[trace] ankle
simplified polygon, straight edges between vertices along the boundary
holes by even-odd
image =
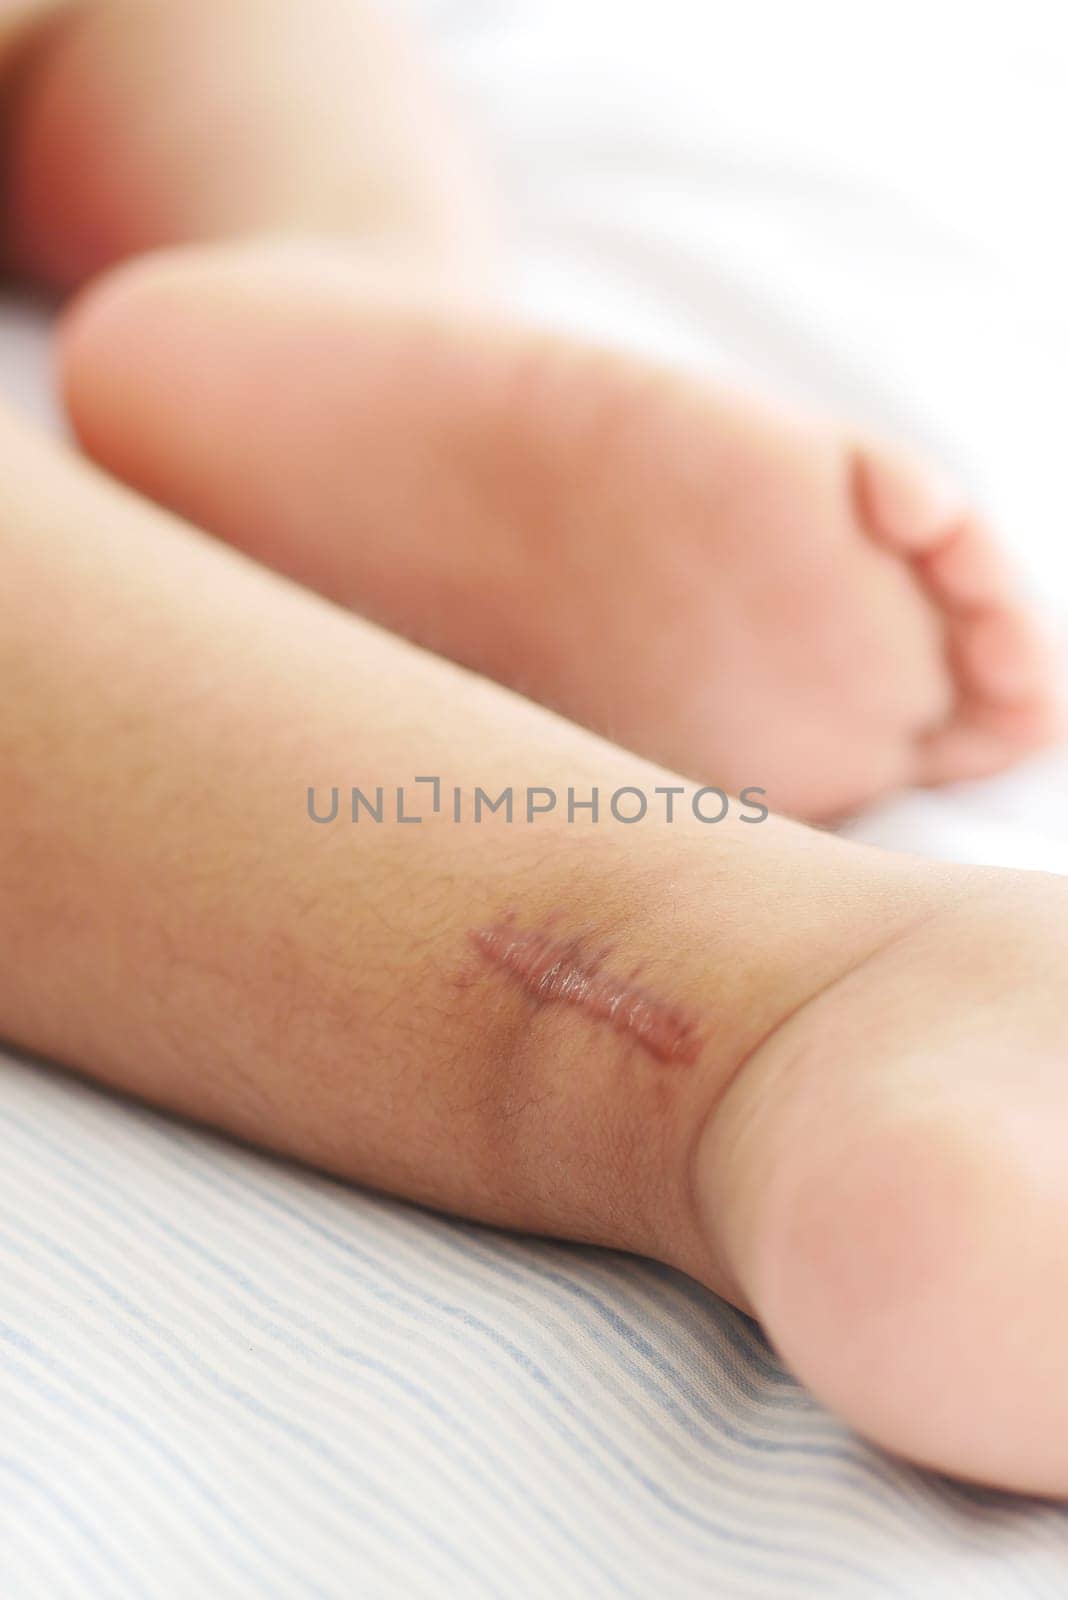
[[[797,1038],[809,1042],[815,1030],[809,1019],[818,998],[895,937],[940,894],[938,868],[915,884],[915,866],[772,821],[763,842],[746,841],[753,861],[744,893],[726,892],[723,852],[684,827],[645,850],[624,849],[597,863],[588,845],[559,898],[478,930],[485,945],[476,977],[506,999],[501,1017],[522,1045],[505,1079],[522,1082],[524,1103],[550,1108],[550,1123],[525,1139],[531,1170],[521,1180],[544,1227],[663,1259],[745,1307],[751,1303],[741,1242],[780,1122],[777,1104]],[[593,972],[593,1005],[545,1002],[541,990],[581,990]],[[545,1150],[556,1151],[555,1169],[571,1173],[576,1187],[543,1192]],[[617,1022],[637,995],[645,1042]],[[799,834],[805,841],[804,877],[786,867],[797,856]],[[834,884],[834,905],[820,909],[819,882]],[[600,992],[602,972],[622,998]],[[729,856],[741,843],[723,838]]]
[[[891,856],[875,851],[856,851],[833,840],[810,835],[814,848],[831,850],[825,882],[836,884],[834,903],[826,906],[817,888],[821,874],[808,884],[807,927],[790,926],[789,882],[782,897],[782,921],[766,933],[760,977],[743,996],[728,1058],[706,1088],[704,1102],[695,1104],[686,1165],[695,1255],[674,1262],[753,1315],[761,1309],[758,1263],[767,1226],[767,1196],[801,1154],[816,1161],[813,1128],[827,1135],[826,1164],[835,1167],[833,1095],[834,1069],[844,1063],[847,1073],[858,1060],[857,1028],[871,1017],[853,1014],[851,994],[871,995],[867,974],[918,928],[973,891],[972,874]],[[812,921],[812,911],[824,905],[818,924]]]

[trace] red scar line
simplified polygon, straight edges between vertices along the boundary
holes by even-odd
[[[629,1036],[658,1061],[666,1064],[691,1065],[696,1061],[701,1043],[694,1024],[678,1009],[659,1001],[631,978],[622,980],[603,970],[610,949],[589,953],[578,936],[562,939],[545,930],[522,930],[511,916],[500,923],[470,932],[471,942],[488,963],[515,978],[527,994],[539,1004],[567,1004]]]

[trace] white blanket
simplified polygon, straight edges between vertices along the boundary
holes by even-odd
[[[621,1256],[498,1235],[364,1195],[154,1115],[38,1065],[0,1062],[0,1595],[5,1600],[402,1596],[871,1597],[992,1600],[1068,1594],[1068,1518],[1063,1510],[967,1491],[893,1463],[859,1443],[791,1383],[748,1322],[678,1275]],[[522,303],[530,314],[765,387],[907,439],[947,460],[998,518],[1055,617],[1068,614],[1063,531],[1068,252],[1061,222],[1068,52],[1046,0],[1002,4],[669,0],[410,0],[461,103],[492,146],[523,272]],[[1068,871],[1068,751],[993,783],[890,803],[852,829],[873,842],[956,858]],[[41,415],[49,412],[41,326],[9,307],[0,326],[0,379]]]

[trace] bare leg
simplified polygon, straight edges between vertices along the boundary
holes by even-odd
[[[362,0],[8,0],[0,18],[0,71],[6,66],[4,249],[11,266],[64,291],[118,260],[163,244],[249,235],[322,236],[359,246],[360,259],[387,272],[483,295],[496,276],[496,228],[480,171],[432,80],[399,27]]]
[[[0,848],[0,1028],[10,1038],[135,1092],[349,1176],[475,1216],[657,1254],[754,1309],[804,1380],[876,1439],[936,1465],[1019,1486],[1068,1491],[1062,1446],[1068,1408],[1060,1332],[1068,1302],[1061,1222],[1066,1199],[1062,1146],[1068,1099],[1066,887],[1061,881],[944,869],[852,847],[779,821],[700,823],[685,795],[671,824],[657,811],[635,826],[615,821],[604,800],[625,784],[653,793],[675,780],[489,685],[388,638],[158,514],[6,420],[0,438],[5,495],[0,543],[0,754],[6,781]],[[422,824],[311,821],[305,794],[358,784],[368,795],[435,773],[446,783],[444,808]],[[451,786],[464,790],[601,788],[601,820],[559,807],[532,823],[452,821]]]

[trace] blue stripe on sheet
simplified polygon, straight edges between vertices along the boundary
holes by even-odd
[[[753,1325],[692,1283],[658,1266],[605,1252],[509,1237],[361,1193],[157,1116],[43,1067],[0,1062],[0,1595],[5,1600],[293,1596],[295,1600],[387,1596],[705,1597],[878,1596],[1007,1600],[1068,1595],[1068,1518],[1060,1508],[977,1494],[898,1465],[855,1440],[791,1383]]]

